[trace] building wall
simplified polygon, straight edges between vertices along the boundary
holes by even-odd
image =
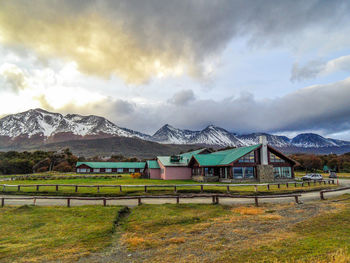
[[[165,180],[187,180],[191,179],[191,168],[187,167],[165,167],[164,181]]]
[[[148,169],[149,171],[149,178],[152,179],[161,179],[161,173],[160,175],[161,169]]]

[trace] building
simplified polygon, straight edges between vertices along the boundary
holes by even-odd
[[[146,163],[144,162],[77,162],[76,167],[76,172],[79,173],[137,173],[135,172],[143,173]]]
[[[145,177],[151,179],[176,180],[192,180],[204,182],[212,181],[231,182],[268,182],[288,180],[294,179],[294,168],[296,162],[277,150],[267,144],[267,140],[265,136],[261,136],[259,144],[246,147],[242,147],[213,152],[205,148],[177,155],[169,156],[159,156],[154,160],[149,160],[145,162],[78,162],[76,166],[78,173],[129,173],[140,172]]]
[[[256,145],[214,152],[211,152],[206,149],[202,149],[174,156],[160,156],[155,160],[146,163],[145,174],[148,178],[169,180],[180,179],[191,179],[204,182],[211,181],[234,182],[268,182],[288,180],[294,179],[294,167],[297,163],[277,150],[267,144],[266,136],[260,137],[261,143]]]

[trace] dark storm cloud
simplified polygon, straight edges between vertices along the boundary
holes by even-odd
[[[41,58],[60,57],[64,59],[76,61],[82,72],[108,77],[112,73],[129,82],[139,83],[146,81],[159,73],[159,68],[154,67],[154,62],[159,61],[163,71],[168,72],[180,65],[185,68],[187,73],[197,76],[203,75],[203,64],[206,59],[219,54],[231,40],[242,36],[248,39],[251,44],[258,46],[265,44],[269,45],[291,43],[303,44],[316,28],[328,32],[334,32],[349,19],[350,1],[331,0],[293,1],[263,0],[250,1],[242,0],[221,0],[215,1],[199,0],[177,1],[170,0],[86,1],[76,1],[72,0],[52,1],[35,0],[31,1],[14,0],[0,2],[0,39],[5,45],[17,48],[21,45],[36,52]]]
[[[180,105],[185,105],[194,100],[195,98],[194,94],[192,90],[188,89],[189,90],[182,90],[174,94],[172,98],[167,101],[171,103],[173,103],[171,104],[182,106]]]
[[[204,128],[206,125],[214,124],[239,133],[252,132],[282,132],[312,130],[322,131],[323,135],[350,129],[350,109],[349,105],[350,97],[350,78],[345,80],[332,84],[307,87],[282,97],[271,99],[258,100],[248,93],[218,101],[210,100],[195,100],[188,104],[179,106],[171,103],[166,103],[159,105],[139,105],[135,104],[135,110],[125,118],[120,119],[117,115],[110,114],[109,117],[120,125],[149,132],[153,132],[166,122],[181,128],[198,129]]]

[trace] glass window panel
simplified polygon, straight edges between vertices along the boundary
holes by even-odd
[[[130,168],[129,171],[130,172],[135,172],[135,169]]]
[[[117,171],[118,173],[122,173],[123,172],[123,168],[118,168]]]
[[[235,167],[234,166],[233,171],[234,178],[239,179],[243,178],[243,168],[241,167]]]
[[[239,159],[239,161],[237,162],[244,163],[254,163],[255,161],[255,152],[253,151]]]
[[[270,156],[270,162],[275,163],[281,163],[285,162],[285,161],[276,155],[270,152],[269,154]]]
[[[104,170],[108,173],[111,173],[112,171],[112,169],[110,168],[106,168],[106,170]]]
[[[254,167],[245,167],[244,174],[244,178],[251,179],[255,177],[254,174]]]

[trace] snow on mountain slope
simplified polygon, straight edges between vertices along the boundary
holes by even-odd
[[[179,129],[167,124],[162,127],[152,136],[128,129],[119,127],[105,118],[93,115],[87,116],[72,114],[63,115],[59,113],[53,113],[40,109],[34,109],[20,113],[6,116],[0,120],[0,133],[1,145],[5,147],[9,146],[13,143],[17,144],[21,142],[27,143],[52,142],[89,138],[103,138],[116,136],[125,137],[135,137],[140,139],[162,143],[173,144],[193,144],[210,145],[223,147],[230,146],[238,147],[243,146],[247,146],[259,143],[259,135],[265,135],[270,145],[283,148],[294,147],[305,149],[335,147],[350,147],[350,142],[323,137],[317,134],[309,133],[300,134],[291,139],[284,136],[280,136],[263,133],[256,133],[240,135],[235,134],[217,126],[211,125],[200,131],[195,131]]]
[[[210,125],[201,131],[194,137],[190,140],[191,144],[203,144],[208,145],[229,146],[245,146],[245,144],[232,133],[229,132],[222,128],[212,125]]]
[[[152,137],[153,140],[159,142],[163,143],[176,144],[189,144],[193,137],[194,137],[200,133],[197,131],[183,130],[175,128],[172,126],[168,124],[166,124],[157,131]]]
[[[259,142],[259,136],[264,135],[267,137],[267,140],[270,145],[272,145],[276,147],[285,147],[290,146],[290,140],[288,137],[284,136],[272,135],[265,133],[251,133],[253,134],[241,135],[236,136],[243,142],[247,145],[251,145],[258,144]]]
[[[42,135],[46,138],[61,133],[70,133],[81,136],[105,134],[109,135],[127,137],[136,137],[149,140],[150,136],[124,128],[119,127],[102,117],[92,115],[88,116],[83,116],[75,114],[69,114],[65,116],[58,113],[53,113],[40,109],[34,109],[24,112],[7,116],[1,119],[0,120],[0,136],[7,136],[13,138],[24,135],[30,138],[34,135]]]

